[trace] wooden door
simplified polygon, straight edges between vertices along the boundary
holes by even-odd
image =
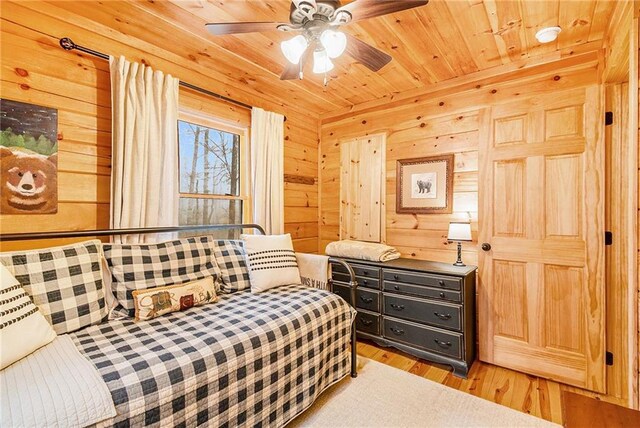
[[[480,140],[480,283],[478,295],[479,309],[479,352],[480,360],[603,393],[605,387],[604,264],[604,177],[603,98],[599,86],[537,96],[485,110],[482,118],[484,135]]]
[[[384,222],[385,156],[385,135],[381,134],[354,139],[341,144],[340,181],[340,239],[350,239],[373,242],[384,242]]]

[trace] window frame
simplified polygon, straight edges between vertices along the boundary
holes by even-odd
[[[240,190],[238,196],[232,195],[201,194],[197,193],[189,193],[178,191],[178,198],[206,199],[223,200],[238,200],[242,201],[242,223],[252,223],[252,200],[251,196],[250,155],[248,139],[250,130],[249,127],[236,124],[203,113],[181,108],[178,113],[178,122],[176,122],[176,132],[179,133],[179,121],[182,121],[209,128],[239,135],[240,143]],[[180,180],[181,173],[180,150],[180,142],[179,135],[177,139],[178,149],[178,179]]]

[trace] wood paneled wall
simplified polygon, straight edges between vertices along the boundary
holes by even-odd
[[[189,68],[189,63],[175,60],[175,56],[161,50],[162,43],[152,50],[145,50],[144,44],[131,37],[126,43],[105,25],[94,23],[88,28],[87,20],[69,11],[54,17],[55,6],[48,5],[42,12],[36,2],[20,3],[3,1],[1,5],[2,65],[1,97],[50,107],[58,109],[59,157],[59,209],[56,215],[0,215],[0,233],[108,228],[109,224],[109,208],[111,125],[109,68],[107,61],[77,52],[66,52],[57,45],[60,37],[71,37],[76,43],[115,55],[125,55],[129,60],[142,62],[192,83],[286,115],[285,132],[285,193],[285,229],[293,235],[295,248],[299,251],[316,252],[318,247],[318,120],[312,116],[253,95],[249,87],[247,92],[228,91],[222,83]],[[223,120],[250,125],[250,111],[181,88],[180,97],[181,106],[205,112]],[[3,243],[1,250],[47,246],[65,241]]]
[[[366,109],[352,115],[344,115],[323,119],[321,127],[321,212],[320,252],[324,251],[326,244],[339,238],[339,195],[334,191],[339,185],[339,163],[340,143],[351,138],[380,133],[387,134],[386,165],[386,203],[387,223],[386,228],[387,242],[398,248],[404,257],[451,262],[455,261],[455,246],[446,241],[449,221],[471,219],[474,241],[463,245],[463,261],[472,264],[477,264],[478,201],[478,162],[479,112],[481,108],[527,96],[596,83],[597,54],[586,55],[578,65],[571,59],[558,62],[552,67],[545,66],[536,72],[527,70],[526,75],[513,74],[510,80],[468,83],[459,91],[447,90],[413,98],[373,109]],[[453,189],[454,193],[453,213],[424,215],[397,214],[395,208],[396,161],[400,159],[432,156],[452,152],[455,156]]]

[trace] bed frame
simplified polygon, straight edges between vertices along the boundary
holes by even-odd
[[[107,229],[71,231],[39,232],[0,234],[0,242],[34,240],[39,240],[69,238],[77,238],[82,237],[87,238],[109,236],[115,236],[137,234],[151,234],[177,232],[202,232],[222,230],[242,230],[247,229],[256,231],[265,236],[265,230],[258,224],[224,224],[222,225],[208,225],[165,227],[115,229]],[[351,266],[342,260],[329,257],[329,263],[342,265],[349,272],[350,278],[350,295],[351,301],[355,305],[357,283],[355,278],[355,274]],[[357,377],[357,370],[356,325],[354,320],[351,329],[351,378]],[[332,292],[332,282],[330,278],[328,283]]]

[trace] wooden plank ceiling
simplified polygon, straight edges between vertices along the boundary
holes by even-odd
[[[263,97],[284,98],[295,101],[300,108],[318,114],[336,110],[465,75],[522,60],[552,54],[565,56],[601,48],[605,30],[616,1],[604,0],[431,0],[428,5],[417,9],[350,24],[343,29],[390,54],[394,60],[378,73],[371,72],[345,55],[335,60],[336,67],[330,74],[331,80],[328,88],[322,87],[322,77],[312,74],[309,66],[303,81],[280,81],[279,76],[286,62],[279,48],[279,42],[294,36],[277,31],[231,36],[211,36],[204,27],[206,22],[263,21],[288,22],[289,0],[188,0],[150,1],[108,1],[95,3],[89,8],[83,1],[72,9],[75,13],[148,43],[177,53],[195,64],[202,71],[208,69],[224,73],[232,86],[260,93]],[[562,31],[556,42],[540,45],[533,36],[541,27],[561,25]],[[88,41],[76,41],[90,46]]]

